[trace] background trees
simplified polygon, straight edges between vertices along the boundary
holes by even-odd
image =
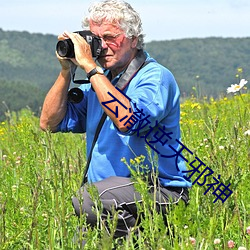
[[[186,98],[193,94],[197,97],[208,96],[212,96],[215,98],[222,96],[226,93],[226,88],[231,84],[236,83],[240,80],[236,76],[238,73],[238,68],[242,68],[241,77],[248,79],[250,78],[250,38],[212,38],[196,39],[198,38],[163,41],[153,41],[146,44],[146,49],[149,53],[154,58],[172,71],[180,87],[182,98]],[[12,111],[16,111],[28,106],[37,114],[39,111],[46,93],[56,79],[60,67],[55,56],[55,48],[57,41],[57,37],[53,35],[33,34],[27,32],[7,31],[0,30],[0,120],[4,117],[4,113],[8,107]]]

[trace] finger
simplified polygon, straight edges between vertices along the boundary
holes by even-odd
[[[64,60],[65,58],[66,57],[62,57],[57,53],[59,52],[55,51],[56,55],[57,58],[61,60]]]
[[[77,42],[82,42],[86,40],[79,34],[74,32],[74,33],[66,31],[64,32],[65,36],[66,36],[74,42],[72,43]]]
[[[77,37],[77,33],[67,32],[69,31],[64,31],[63,35],[66,37],[71,39],[71,40]]]
[[[63,33],[64,36],[69,37],[69,33],[71,33],[65,30]]]
[[[58,60],[62,62],[65,61],[69,63],[73,63],[74,65],[79,66],[79,65],[75,58],[70,58],[58,56],[60,55],[56,52],[58,51],[55,52],[58,59]]]
[[[69,38],[69,37],[65,32],[59,35],[58,36],[58,40],[64,40]]]

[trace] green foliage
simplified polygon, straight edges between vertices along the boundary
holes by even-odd
[[[217,98],[225,95],[227,86],[234,83],[238,83],[238,79],[235,76],[238,68],[243,68],[242,78],[250,79],[249,64],[250,66],[250,38],[211,38],[195,39],[185,39],[165,41],[154,41],[146,44],[146,49],[149,53],[154,58],[172,71],[180,87],[181,93],[184,99],[189,97],[194,94],[200,97],[205,96]],[[45,94],[52,85],[57,77],[60,67],[55,55],[55,49],[57,37],[53,35],[31,34],[27,32],[6,31],[0,30],[0,85],[3,90],[7,84],[11,85],[6,90],[7,96],[1,94],[1,99],[9,106],[13,107],[12,111],[17,111],[27,106],[31,106],[33,111],[39,110],[42,104]],[[27,85],[34,93],[28,97],[32,100],[27,103],[27,99],[23,100],[27,95],[27,89],[22,85]],[[18,92],[19,95],[15,95],[16,87],[15,81],[20,85]],[[15,98],[16,104],[14,107],[9,103]],[[3,114],[2,107],[1,113]]]
[[[246,234],[246,229],[250,224],[250,205],[249,200],[250,192],[248,183],[250,176],[249,168],[250,152],[250,114],[249,110],[250,94],[243,94],[217,100],[211,98],[200,101],[195,98],[188,99],[181,106],[181,118],[183,143],[192,151],[193,155],[184,153],[190,163],[197,156],[209,167],[214,171],[213,177],[221,176],[220,181],[226,184],[230,182],[233,193],[224,203],[220,201],[213,203],[215,197],[211,190],[204,196],[207,186],[199,186],[196,182],[190,191],[190,202],[188,206],[181,204],[171,207],[166,217],[169,224],[165,227],[162,215],[156,213],[154,199],[148,196],[146,183],[136,169],[143,167],[143,157],[139,156],[127,163],[139,185],[135,186],[142,195],[144,201],[138,205],[139,211],[144,214],[140,225],[144,230],[139,230],[136,226],[127,239],[112,240],[112,236],[117,220],[107,222],[112,232],[109,236],[99,220],[100,229],[91,228],[83,235],[87,240],[86,249],[105,249],[109,250],[116,245],[116,249],[140,249],[167,250],[172,249],[181,250],[202,249],[206,250],[227,249],[227,241],[234,240],[236,250],[240,245],[250,249],[250,235]],[[81,249],[78,241],[83,236],[75,229],[86,225],[84,214],[79,221],[74,215],[71,198],[79,188],[85,163],[85,141],[82,135],[76,134],[55,134],[45,133],[39,130],[38,118],[29,110],[25,109],[20,112],[8,113],[7,119],[0,124],[0,249]],[[96,200],[95,212],[100,213],[101,207],[94,189],[92,193]],[[214,182],[211,175],[205,183]],[[214,244],[214,239],[220,239],[219,244]]]
[[[12,82],[14,81],[26,83],[29,83],[43,90],[48,90],[56,78],[60,68],[55,55],[55,47],[57,40],[56,36],[52,35],[35,34],[31,34],[27,32],[6,31],[0,30],[0,79]]]
[[[28,82],[26,82],[26,83],[22,81],[18,82],[8,82],[4,80],[0,80],[0,121],[3,121],[5,119],[6,115],[10,110],[15,111],[19,111],[21,106],[22,107],[27,107],[33,111],[37,115],[39,115],[42,104],[44,99],[45,93],[45,91],[40,90],[39,87]],[[37,93],[41,93],[38,96]]]
[[[156,41],[146,44],[147,51],[161,63],[167,67],[173,72],[180,87],[183,96],[189,96],[192,92],[192,87],[199,83],[201,87],[201,96],[212,96],[216,98],[221,95],[225,96],[225,88],[231,84],[236,83],[235,74],[240,67],[248,71],[243,74],[247,80],[250,76],[249,68],[250,62],[250,38],[212,38],[198,39],[185,39],[166,41]]]

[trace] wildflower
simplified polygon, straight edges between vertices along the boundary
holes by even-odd
[[[243,72],[243,68],[240,67],[237,69],[238,73],[242,73]]]
[[[182,111],[180,112],[181,116],[186,116],[187,114],[188,113]]]
[[[235,244],[233,240],[229,240],[228,243],[228,248],[234,248]]]
[[[219,150],[224,150],[224,146],[220,145],[222,146],[219,146]]]
[[[201,105],[200,107],[199,103],[195,103],[191,104],[191,106],[192,109],[198,108],[196,109],[201,109]]]
[[[46,221],[48,220],[48,214],[47,213],[43,213],[42,216],[45,222]]]
[[[231,87],[227,88],[227,93],[233,93],[237,92],[243,88],[248,81],[244,80],[246,79],[241,79],[240,83],[238,84],[231,84]]]
[[[214,244],[220,244],[221,240],[219,238],[215,238],[217,239],[214,239]]]
[[[130,163],[131,165],[135,165],[135,161],[132,159],[130,159]]]
[[[246,232],[249,236],[250,234],[250,227],[249,225],[246,229]]]
[[[189,227],[186,225],[185,224],[184,229],[187,229]]]
[[[17,185],[13,185],[12,187],[12,191],[15,192],[17,189]]]
[[[205,162],[208,161],[208,157],[204,156],[203,159]]]
[[[23,214],[25,210],[24,207],[21,207],[20,209],[20,213]]]
[[[247,250],[246,247],[241,246],[237,249],[240,250]]]
[[[250,136],[250,130],[248,130],[244,132],[245,137],[246,136]]]
[[[136,156],[135,161],[137,164],[140,164],[140,159],[141,158],[137,157]]]
[[[196,243],[196,239],[192,237],[189,238],[192,245],[195,245]]]
[[[121,157],[121,162],[126,163],[126,158],[124,156],[122,159]]]

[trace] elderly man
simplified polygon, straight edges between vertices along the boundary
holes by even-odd
[[[152,172],[157,173],[156,197],[157,208],[161,211],[166,212],[166,206],[171,203],[176,203],[182,200],[186,203],[188,202],[188,189],[191,185],[182,172],[186,170],[185,162],[180,154],[180,150],[183,146],[180,141],[180,117],[179,90],[176,82],[170,71],[158,63],[144,51],[144,47],[141,20],[137,12],[126,2],[115,0],[106,0],[92,5],[89,9],[89,14],[83,22],[84,29],[89,29],[93,35],[101,40],[101,53],[95,62],[89,43],[78,33],[66,32],[60,36],[58,40],[70,39],[74,45],[75,58],[60,57],[57,53],[58,60],[61,64],[61,70],[57,79],[45,98],[40,121],[40,125],[43,130],[80,133],[87,133],[87,145],[88,167],[85,180],[97,188],[103,207],[101,219],[105,220],[108,214],[112,220],[113,211],[119,211],[117,227],[114,237],[119,237],[128,234],[130,229],[135,226],[137,219],[137,213],[136,202],[141,202],[141,196],[135,189],[129,167],[121,161],[122,158],[129,162],[137,156],[144,155],[145,159],[143,163],[148,168],[141,168],[146,178]],[[84,181],[80,191],[83,202],[81,203],[77,197],[73,198],[73,205],[78,216],[85,213],[88,224],[95,226],[97,221],[96,215],[93,210],[94,203],[91,199]],[[68,92],[72,76],[71,71],[75,66],[87,73],[89,83],[79,86],[83,94],[83,99],[79,103],[71,102],[68,98]],[[158,160],[154,164],[149,160],[156,155]],[[153,185],[152,180],[147,178],[149,186]],[[149,190],[153,197],[154,190],[152,186]],[[99,135],[95,133],[98,128]],[[147,149],[150,148],[150,156]],[[102,119],[102,124],[98,123]]]

